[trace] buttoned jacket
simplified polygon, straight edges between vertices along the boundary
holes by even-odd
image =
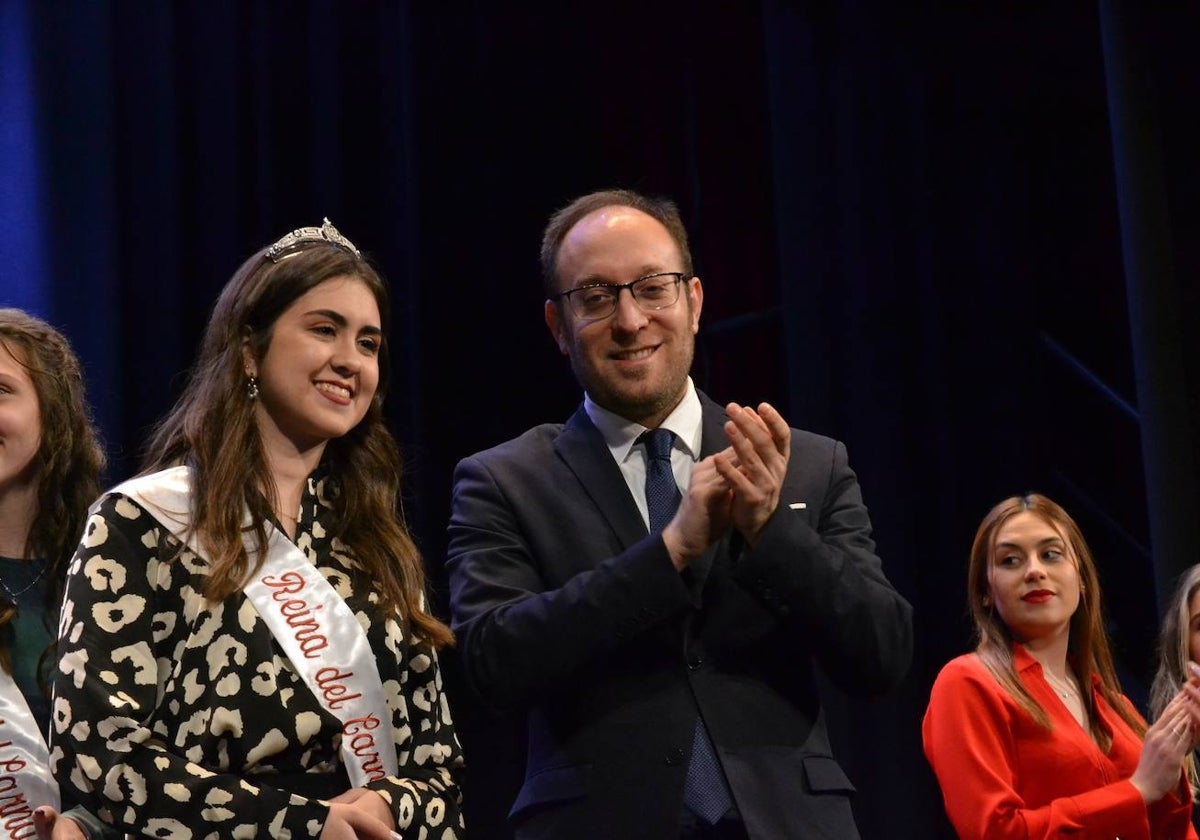
[[[499,710],[518,708],[528,711],[528,750],[524,784],[509,816],[519,838],[664,838],[676,836],[696,716],[703,715],[751,840],[774,838],[856,838],[849,800],[854,788],[831,753],[814,675],[818,664],[840,688],[856,696],[878,695],[902,679],[912,658],[911,608],[887,580],[874,548],[868,514],[843,444],[802,430],[792,430],[790,460],[778,508],[751,549],[735,531],[725,535],[685,573],[675,571],[660,535],[649,535],[634,500],[600,433],[581,407],[566,424],[540,426],[507,443],[465,459],[456,467],[448,557],[454,626],[468,683],[484,702]],[[727,446],[724,411],[703,394],[702,458]]]

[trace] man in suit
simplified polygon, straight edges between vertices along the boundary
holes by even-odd
[[[526,779],[510,814],[518,838],[837,838],[857,838],[849,801],[853,788],[831,753],[814,676],[815,663],[842,689],[858,696],[879,694],[901,680],[912,658],[911,608],[883,575],[859,487],[840,442],[789,427],[773,407],[718,406],[694,388],[689,375],[703,299],[702,283],[692,272],[686,234],[674,205],[627,191],[606,191],[581,197],[552,216],[542,243],[546,323],[585,391],[584,403],[565,424],[541,425],[506,443],[463,460],[456,468],[448,563],[454,624],[468,683],[493,708],[529,711]]]

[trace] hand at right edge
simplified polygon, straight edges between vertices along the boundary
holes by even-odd
[[[1200,737],[1200,692],[1196,685],[1196,677],[1184,684],[1156,721],[1147,729],[1138,765],[1130,781],[1139,791],[1147,804],[1155,802],[1180,783],[1181,768],[1184,757],[1195,748]]]

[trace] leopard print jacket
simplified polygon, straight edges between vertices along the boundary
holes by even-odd
[[[124,495],[108,494],[94,508],[79,548],[70,565],[59,635],[59,663],[52,704],[51,764],[59,781],[105,821],[130,833],[175,840],[239,838],[303,838],[319,836],[328,812],[326,800],[349,788],[339,750],[342,724],[322,708],[297,674],[251,603],[240,592],[214,605],[200,596],[208,567],[206,559],[181,546],[146,510]],[[461,798],[456,777],[463,763],[433,650],[405,636],[395,620],[381,620],[371,606],[378,600],[367,578],[341,544],[326,534],[332,510],[323,496],[324,482],[310,477],[295,541],[354,611],[374,651],[392,719],[400,775],[367,784],[388,802],[402,837],[453,840],[462,836]]]

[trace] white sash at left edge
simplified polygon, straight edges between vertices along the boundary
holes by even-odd
[[[302,551],[274,526],[267,525],[268,540],[266,558],[242,589],[320,705],[342,723],[341,755],[354,788],[399,772],[392,732],[392,723],[377,665],[365,633],[351,609]],[[204,556],[195,534],[190,529],[190,467],[179,466],[127,481],[111,491],[131,497],[196,554]],[[253,567],[259,552],[252,535],[247,533],[244,542]]]
[[[32,813],[38,806],[49,805],[57,810],[61,807],[59,789],[50,772],[48,749],[28,705],[11,675],[0,666],[0,839],[25,840],[36,836]]]

